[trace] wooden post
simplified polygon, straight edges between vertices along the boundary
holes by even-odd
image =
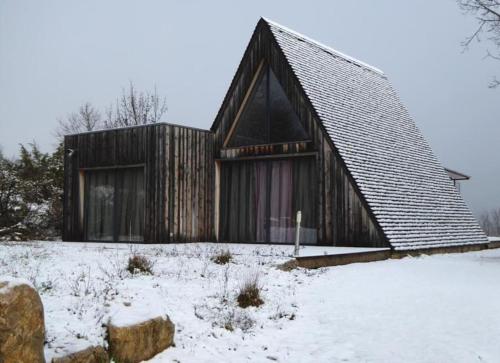
[[[295,257],[299,256],[300,237],[300,233],[301,215],[301,211],[298,211],[296,217],[296,235],[295,244],[294,255]]]

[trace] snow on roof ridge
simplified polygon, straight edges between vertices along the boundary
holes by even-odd
[[[355,58],[339,51],[328,46],[307,36],[289,28],[278,23],[265,17],[262,17],[266,22],[275,26],[291,34],[296,37],[306,41],[315,45],[329,52],[346,60],[354,63],[362,67],[370,70],[380,75],[384,75],[384,72],[380,69]]]

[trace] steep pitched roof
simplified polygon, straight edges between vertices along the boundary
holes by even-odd
[[[345,55],[267,19],[263,19],[269,28],[310,101],[316,113],[384,233],[393,247],[397,249],[425,248],[467,244],[486,243],[487,239],[423,136],[400,101],[395,91],[382,71]]]

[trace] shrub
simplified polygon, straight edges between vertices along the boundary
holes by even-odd
[[[34,142],[29,148],[21,145],[19,157],[11,160],[4,157],[0,151],[0,240],[13,240],[17,241],[39,239],[53,239],[60,235],[62,228],[63,165],[64,147],[61,143],[55,153],[51,154],[41,152]]]
[[[237,298],[238,305],[242,308],[246,308],[250,306],[258,307],[264,303],[261,297],[260,298],[260,293],[261,287],[259,286],[257,277],[248,280],[241,286]]]
[[[129,258],[128,262],[127,269],[131,274],[142,273],[149,274],[153,274],[152,270],[153,264],[146,256],[141,255],[137,254],[134,254]]]
[[[220,251],[215,255],[212,257],[212,261],[217,264],[222,265],[226,264],[232,261],[233,259],[233,257],[230,251],[228,250],[224,250],[226,251]]]
[[[231,332],[238,328],[245,332],[250,330],[255,324],[255,320],[252,319],[247,313],[243,311],[239,311],[233,308],[226,312],[222,318],[222,323],[221,327]]]

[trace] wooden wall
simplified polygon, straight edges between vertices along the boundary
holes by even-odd
[[[90,168],[105,168],[124,167],[134,165],[144,165],[146,174],[145,183],[146,196],[145,209],[145,232],[144,241],[150,243],[163,243],[173,241],[209,241],[214,239],[213,218],[213,199],[214,165],[212,134],[207,131],[162,123],[158,124],[70,135],[65,137],[65,150],[71,149],[75,150],[73,156],[65,155],[65,182],[63,239],[70,241],[84,240],[80,207],[81,173]]]
[[[215,154],[217,158],[236,158],[249,155],[249,147],[225,149],[224,143],[256,72],[263,60],[269,64],[282,86],[305,129],[311,137],[311,141],[299,149],[300,152],[315,152],[318,171],[319,195],[318,202],[318,243],[326,245],[368,246],[388,246],[387,240],[377,224],[333,144],[325,131],[295,76],[265,23],[260,21],[250,42],[212,128],[214,134]],[[261,147],[258,154],[275,154],[283,153],[282,148],[274,147],[267,150]],[[287,148],[288,153],[294,149]]]

